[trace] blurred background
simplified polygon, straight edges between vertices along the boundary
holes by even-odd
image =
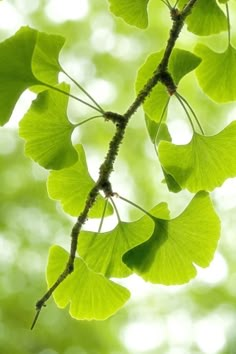
[[[186,285],[169,287],[147,284],[134,275],[121,282],[132,291],[132,298],[126,306],[111,318],[103,322],[76,321],[69,316],[67,309],[59,311],[51,299],[43,311],[33,332],[29,330],[34,314],[35,301],[46,291],[45,272],[49,247],[55,243],[69,248],[69,234],[74,221],[64,214],[58,204],[48,198],[46,187],[47,172],[25,157],[23,143],[17,134],[17,124],[35,96],[27,91],[22,96],[15,109],[11,121],[0,131],[0,353],[5,354],[198,354],[236,354],[236,231],[236,179],[229,179],[211,195],[222,222],[222,233],[217,252],[209,268],[204,270],[200,269],[196,278]],[[123,113],[135,98],[134,83],[137,71],[149,54],[162,49],[165,45],[171,23],[167,9],[161,1],[149,1],[150,24],[147,30],[143,31],[127,25],[123,21],[112,16],[108,10],[108,2],[104,0],[1,0],[0,5],[0,41],[12,35],[24,24],[42,31],[63,35],[67,40],[61,56],[61,65],[84,86],[105,109]],[[112,176],[112,182],[117,192],[148,209],[162,201],[168,201],[172,216],[178,215],[193,197],[190,193],[171,194],[161,182],[163,177],[145,126],[141,108],[131,121]],[[236,103],[219,106],[206,98],[198,87],[194,75],[190,74],[182,81],[179,89],[195,110],[207,134],[214,134],[236,118]],[[83,142],[91,174],[95,178],[113,132],[111,124],[96,120],[81,127],[73,136],[73,141]],[[174,98],[169,111],[168,120],[173,141],[177,143],[187,142],[191,137],[191,131],[187,120]],[[88,109],[71,101],[68,111],[71,121],[78,122],[91,115]],[[218,51],[225,50],[228,35],[224,34],[199,39]],[[179,48],[192,50],[198,38],[184,30],[178,42]],[[117,201],[118,208],[123,219],[136,219],[140,213]],[[236,47],[236,1],[230,1],[233,43]]]

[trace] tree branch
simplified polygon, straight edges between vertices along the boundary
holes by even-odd
[[[176,87],[172,77],[168,71],[168,65],[171,54],[174,48],[179,35],[184,25],[186,17],[188,16],[197,0],[189,0],[181,12],[175,8],[171,8],[171,17],[173,22],[165,50],[161,61],[158,65],[152,76],[147,82],[134,101],[123,115],[112,112],[105,112],[103,115],[105,119],[113,122],[116,126],[116,131],[109,145],[109,149],[104,161],[99,170],[99,178],[89,193],[84,208],[72,229],[71,236],[71,245],[69,258],[64,270],[52,286],[36,304],[36,314],[31,329],[33,329],[42,308],[58,286],[73,272],[78,240],[79,235],[83,225],[86,221],[90,210],[93,206],[95,202],[100,190],[102,190],[107,198],[113,195],[112,187],[109,180],[111,173],[112,173],[115,160],[118,154],[119,148],[123,140],[127,125],[130,119],[141,105],[142,105],[153,89],[159,82],[163,83],[166,87],[170,95],[176,92]]]

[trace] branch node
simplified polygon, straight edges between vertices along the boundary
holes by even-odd
[[[171,8],[170,14],[171,16],[172,21],[178,21],[181,15],[181,12],[177,9],[179,8]]]
[[[169,95],[171,96],[176,93],[177,87],[171,75],[168,71],[165,71],[161,72],[160,70],[160,82],[165,86],[167,90]]]
[[[109,111],[108,111],[103,114],[103,115],[106,121],[111,121],[115,124],[119,124],[123,122],[121,121],[124,121],[124,117],[121,115],[117,113]]]

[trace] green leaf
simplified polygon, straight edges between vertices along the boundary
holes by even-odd
[[[186,145],[177,145],[162,141],[159,146],[159,155],[160,161],[164,170],[171,175],[182,188],[186,188],[191,192],[196,192],[202,190],[211,191],[217,187],[221,186],[224,181],[228,178],[236,176],[236,121],[234,121],[222,131],[216,135],[212,136],[205,136],[195,133],[194,134],[191,141]]]
[[[77,154],[71,142],[71,135],[75,126],[68,120],[67,115],[68,96],[54,90],[50,89],[41,92],[33,102],[30,108],[21,121],[19,125],[20,127],[19,133],[21,137],[25,139],[26,143],[25,148],[25,154],[44,167],[48,169],[59,169],[74,164],[77,160]],[[69,93],[69,86],[63,83],[55,87]]]
[[[206,267],[210,264],[216,248],[220,233],[220,222],[212,206],[209,196],[206,192],[199,192],[193,199],[184,212],[174,219],[168,220],[157,218],[155,220],[155,229],[150,239],[141,245],[129,251],[123,256],[123,260],[131,269],[137,273],[144,279],[153,283],[158,283],[167,285],[182,284],[187,282],[197,274],[195,266]]]
[[[47,184],[48,190],[49,195],[52,199],[60,201],[65,212],[73,216],[78,216],[83,209],[88,195],[90,191],[94,186],[95,184],[92,178],[90,177],[87,165],[84,151],[82,145],[77,145],[76,147],[78,160],[74,165],[68,168],[65,168],[59,171],[51,171],[49,175]],[[89,217],[101,217],[104,207],[105,199],[99,195],[95,204],[91,210],[90,209]],[[110,204],[108,203],[105,216],[112,214],[113,210]]]
[[[129,24],[137,27],[143,29],[147,27],[148,25],[148,17],[147,8],[149,0],[109,0],[110,4],[110,11],[115,15],[122,18],[125,22]]]
[[[217,53],[212,50],[206,46],[202,44],[198,44],[195,50],[198,55],[202,58],[202,62],[196,72],[199,83],[204,92],[211,98],[217,102],[222,103],[236,100],[236,83],[235,79],[236,75],[236,50],[230,44],[225,52]]]
[[[102,275],[94,272],[88,268],[81,258],[75,258],[75,265],[73,273],[66,278],[53,293],[54,300],[59,308],[65,308],[70,302],[70,315],[74,318],[80,320],[104,320],[112,315],[120,309],[130,297],[129,291],[125,288],[109,280]],[[64,269],[70,255],[62,248],[56,245],[51,247],[47,267],[47,280],[48,288],[50,288]]]
[[[58,83],[58,73],[62,70],[59,62],[59,55],[62,48],[66,40],[62,37],[57,35],[50,35],[41,32],[37,32],[37,39],[33,54],[32,61],[32,70],[35,77],[42,82],[50,85],[54,85]]]
[[[173,177],[173,176],[169,174],[162,168],[163,173],[165,178],[164,178],[163,182],[165,182],[166,183],[169,190],[170,191],[176,193],[180,192],[182,189],[181,187],[176,181]]]
[[[178,84],[183,77],[198,66],[201,60],[195,55],[187,51],[179,49],[174,49],[169,63],[169,71],[173,78],[175,83]],[[150,119],[156,121],[154,122],[159,122],[165,107],[168,101],[169,97],[165,86],[159,83],[152,91],[148,98],[146,100],[143,106],[146,114]],[[161,60],[163,55],[163,51],[154,53],[149,56],[143,66],[139,69],[136,81],[136,89],[137,95],[142,88],[146,85],[147,79],[153,76],[153,73],[156,69]]]
[[[186,20],[188,27],[187,27],[189,31],[197,35],[204,36],[215,34],[222,32],[227,30],[227,19],[224,13],[218,5],[216,0],[198,0],[194,6],[192,13],[188,16]],[[180,9],[186,4],[186,0],[180,0],[178,5]]]
[[[171,141],[171,136],[169,132],[168,127],[166,123],[158,123],[150,119],[146,116],[145,119],[148,132],[151,140],[153,144],[158,145],[160,141],[164,140],[169,141]]]
[[[0,75],[1,79],[0,84],[0,124],[3,125],[9,120],[15,105],[20,96],[26,89],[35,85],[41,85],[44,83],[54,85],[57,83],[57,78],[60,67],[58,63],[58,54],[65,40],[61,37],[38,32],[28,27],[22,27],[15,35],[0,43]]]
[[[146,215],[137,221],[128,223],[120,221],[115,228],[111,231],[104,233],[82,232],[79,237],[78,250],[79,255],[83,258],[90,269],[103,274],[109,277],[126,277],[132,273],[130,269],[122,262],[122,257],[125,252],[149,239],[154,229],[154,224],[151,218]],[[168,215],[168,210],[165,203],[160,203],[156,209],[157,215]]]

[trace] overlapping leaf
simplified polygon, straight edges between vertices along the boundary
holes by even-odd
[[[109,277],[126,277],[132,273],[130,269],[122,262],[122,257],[125,252],[149,239],[154,229],[154,224],[151,218],[146,215],[136,222],[119,222],[117,226],[111,231],[104,233],[81,232],[79,240],[78,252],[88,265],[92,269]],[[156,208],[156,213],[160,216],[168,216],[168,210],[165,203],[161,203]]]
[[[146,116],[146,124],[149,135],[151,140],[153,144],[158,145],[161,140],[171,141],[171,137],[169,132],[168,127],[166,123],[158,123],[150,119]]]
[[[220,225],[219,220],[213,208],[209,197],[206,192],[199,192],[193,199],[184,212],[174,219],[167,220],[155,218],[155,229],[150,239],[144,243],[129,251],[123,257],[123,261],[134,271],[147,281],[168,285],[175,284],[182,284],[187,282],[196,275],[196,271],[195,264],[203,267],[207,267],[212,259],[218,242],[220,231]]]
[[[85,204],[88,194],[95,184],[92,178],[90,177],[87,165],[84,151],[82,145],[77,145],[76,148],[77,152],[78,160],[73,166],[56,171],[51,171],[48,180],[48,190],[49,196],[53,199],[60,201],[65,212],[73,216],[78,216],[84,208]],[[99,195],[94,206],[90,211],[89,216],[92,217],[101,217],[104,206],[105,200]],[[110,204],[108,204],[105,215],[112,215],[112,208]]]
[[[215,52],[206,46],[202,44],[198,44],[195,50],[198,55],[202,58],[202,62],[196,72],[199,83],[204,92],[211,98],[217,102],[222,103],[236,100],[236,83],[235,79],[236,75],[236,49],[230,45],[227,48],[225,52],[219,53]]]
[[[222,32],[227,30],[227,19],[224,13],[218,5],[216,0],[198,0],[194,6],[191,14],[187,17],[186,21],[188,26],[188,30],[198,35],[205,36]],[[181,9],[187,2],[186,0],[180,0],[178,4]]]
[[[94,272],[88,268],[81,258],[76,258],[74,272],[64,280],[62,284],[54,291],[53,296],[56,303],[59,308],[65,308],[70,302],[70,316],[79,320],[104,320],[112,315],[122,307],[130,297],[129,291],[125,288],[109,280],[102,275]],[[58,246],[53,246],[50,250],[47,269],[47,279],[48,287],[52,286],[53,284],[64,269],[68,259],[68,254],[65,250]]]
[[[56,91],[51,89],[41,92],[33,102],[30,108],[21,121],[20,126],[19,135],[26,140],[25,151],[26,155],[31,158],[42,166],[48,169],[59,169],[74,164],[77,160],[77,154],[71,142],[71,137],[74,127],[72,123],[68,120],[67,115],[68,96]],[[69,92],[69,86],[63,83],[56,87],[66,92]]]
[[[158,145],[162,140],[171,142],[171,136],[169,132],[168,127],[166,123],[158,123],[150,119],[146,116],[146,124],[150,138],[152,142],[154,145]],[[176,193],[180,191],[182,189],[181,188],[170,174],[168,174],[164,169],[163,171],[165,178],[163,182],[167,184],[169,190]]]
[[[110,9],[113,14],[117,16],[122,18],[125,22],[131,25],[133,25],[142,29],[146,28],[148,25],[148,19],[147,8],[149,0],[109,0],[110,4]]]
[[[196,192],[202,190],[212,191],[215,188],[220,186],[228,178],[236,176],[236,122],[234,121],[222,131],[216,135],[212,136],[204,136],[194,133],[191,142],[186,145],[177,145],[162,141],[159,146],[159,156],[163,169],[174,178],[179,185],[184,189],[185,188],[192,192]]]
[[[196,68],[200,64],[201,59],[195,55],[187,51],[179,49],[174,49],[169,63],[169,72],[171,73],[175,83],[178,84],[183,77],[190,72]],[[168,101],[169,97],[166,88],[162,84],[158,84],[152,91],[148,98],[146,100],[143,107],[147,117],[154,121],[159,122],[165,107]],[[149,56],[143,66],[139,69],[136,82],[136,92],[138,93],[143,88],[146,83],[148,78],[152,77],[155,70],[160,62],[163,55],[163,51],[152,54]]]
[[[22,27],[16,34],[0,44],[0,123],[3,126],[9,119],[16,103],[23,91],[34,85],[40,85],[44,83],[54,85],[57,83],[57,77],[60,70],[60,66],[58,62],[58,58],[59,52],[64,43],[64,39],[60,36],[41,33],[28,27]]]

